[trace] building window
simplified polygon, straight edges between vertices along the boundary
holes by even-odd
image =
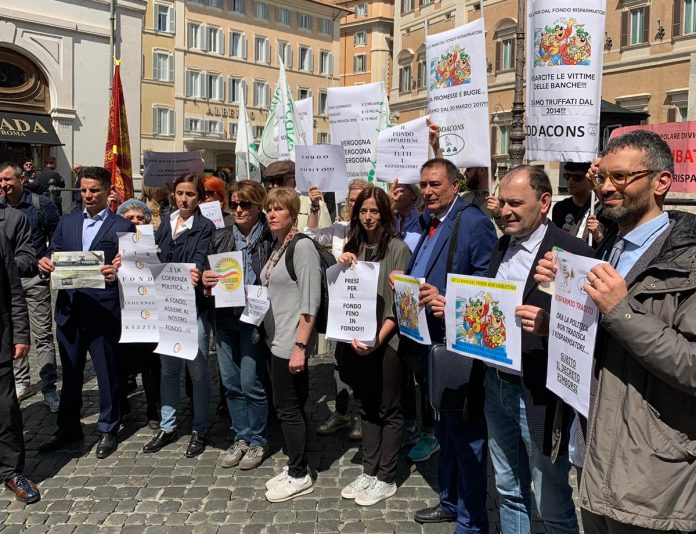
[[[230,56],[235,58],[246,59],[247,57],[247,42],[244,33],[234,31],[230,31]]]
[[[644,6],[642,7],[622,12],[621,25],[621,47],[640,45],[649,42],[649,30],[650,6]]]
[[[305,88],[298,88],[298,100],[302,100],[311,97],[312,95],[311,89]]]
[[[368,13],[368,8],[367,3],[359,3],[361,4],[356,4],[354,10],[354,16],[357,17],[366,17]]]
[[[254,15],[256,19],[268,21],[269,19],[269,8],[268,4],[261,2],[254,2]]]
[[[414,7],[414,0],[402,0],[401,7],[401,13],[407,13],[413,11]]]
[[[327,132],[318,132],[317,135],[317,144],[329,144],[330,142],[329,133]]]
[[[169,136],[174,135],[174,112],[171,108],[155,106],[153,108],[153,134],[158,135],[164,135]]]
[[[242,94],[246,87],[243,79],[235,77],[229,77],[228,95],[228,99],[229,103],[240,103],[241,101]]]
[[[270,47],[269,43],[268,38],[262,37],[255,37],[255,61],[258,63],[263,63],[270,64]]]
[[[205,98],[204,94],[205,88],[203,81],[203,76],[201,72],[192,70],[186,70],[186,96],[192,98]]]
[[[331,53],[327,51],[322,50],[319,55],[320,69],[320,74],[325,75],[333,75],[333,58]]]
[[[292,46],[290,43],[282,41],[278,41],[278,55],[282,58],[283,62],[287,68],[292,69],[293,67],[293,63]]]
[[[222,1],[224,0],[189,0],[195,3],[208,6],[217,8],[221,8],[222,6]]]
[[[220,28],[216,27],[207,27],[207,40],[208,50],[213,53],[224,54],[224,43],[223,32]]]
[[[696,33],[696,0],[674,0],[673,9],[673,36],[677,37],[681,35],[688,35]]]
[[[419,2],[421,7],[426,6],[432,4],[434,0],[420,0],[420,2]]]
[[[366,72],[367,68],[367,58],[365,54],[354,55],[354,66],[353,73],[359,73]]]
[[[291,26],[291,12],[288,8],[276,7],[276,22],[283,25],[287,26]]]
[[[399,68],[399,87],[400,93],[409,93],[411,90],[411,65],[404,65]]]
[[[498,125],[497,128],[498,128],[496,146],[496,154],[501,155],[508,155],[509,139],[509,130],[507,125]]]
[[[235,13],[244,15],[246,12],[246,0],[229,0],[230,11]]]
[[[153,79],[159,81],[170,82],[174,82],[174,67],[173,56],[167,52],[153,52]]]
[[[359,46],[366,45],[367,43],[367,32],[365,31],[359,31],[354,34],[354,46]]]
[[[229,122],[228,137],[233,139],[237,137],[238,125],[238,123],[234,122]]]
[[[218,120],[207,120],[205,126],[205,132],[210,134],[217,135],[224,135],[224,129],[223,122]]]
[[[155,27],[156,31],[171,33],[175,33],[175,11],[173,5],[158,4],[154,4],[155,12]]]
[[[511,70],[514,68],[515,58],[515,44],[514,39],[503,39],[505,40],[496,41],[496,72]]]
[[[220,101],[224,101],[223,86],[223,77],[218,74],[207,74],[207,81],[206,94],[210,100]]]
[[[194,49],[204,51],[205,49],[205,33],[204,28],[200,23],[189,22],[187,26],[188,28],[188,49]]]
[[[299,70],[307,72],[313,72],[313,52],[311,48],[304,46],[299,46]]]
[[[298,13],[298,27],[308,31],[312,31],[313,27],[312,20],[312,16],[307,14],[302,14]]]
[[[187,117],[184,121],[184,131],[188,133],[203,133],[204,126],[203,121],[199,118],[195,118]]]
[[[425,88],[427,85],[427,77],[428,75],[425,58],[420,56],[417,63],[417,85],[419,89]]]
[[[255,80],[253,86],[253,106],[255,107],[264,108],[268,107],[270,100],[270,88],[267,82]]]
[[[256,125],[252,127],[253,135],[255,139],[259,139],[263,136],[263,132],[264,126],[260,126]]]
[[[333,35],[334,31],[334,25],[332,20],[321,18],[319,20],[319,29],[320,33],[327,35]]]
[[[317,102],[318,107],[317,111],[319,115],[327,115],[327,104],[328,100],[327,95],[327,90],[320,90],[318,93],[318,104]]]

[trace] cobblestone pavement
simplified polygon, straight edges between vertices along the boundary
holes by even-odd
[[[371,507],[361,507],[340,497],[341,488],[359,474],[361,462],[359,443],[349,442],[347,429],[326,438],[310,433],[310,463],[317,469],[318,479],[313,493],[285,503],[271,504],[264,499],[264,483],[285,465],[278,424],[271,425],[272,456],[257,470],[223,469],[220,464],[222,454],[233,438],[227,414],[214,416],[208,449],[196,459],[184,458],[190,430],[190,402],[182,395],[183,415],[177,442],[154,454],[144,454],[140,450],[153,434],[146,425],[142,387],[130,397],[134,410],[119,433],[120,444],[116,453],[104,460],[97,460],[93,450],[97,437],[95,431],[98,408],[98,394],[92,367],[88,361],[84,397],[83,419],[86,441],[81,449],[46,455],[36,453],[37,446],[55,430],[55,416],[49,413],[40,392],[22,402],[27,448],[26,474],[40,486],[43,500],[29,507],[17,502],[8,490],[0,491],[0,532],[9,533],[93,534],[105,532],[142,533],[327,533],[334,532],[405,533],[448,533],[454,531],[451,524],[420,526],[412,520],[415,510],[437,503],[436,459],[417,465],[409,465],[402,457],[398,475],[399,490],[393,498]],[[324,420],[333,404],[332,393],[333,370],[330,358],[322,355],[311,362],[311,396],[307,408],[314,429]],[[496,497],[491,475],[488,490],[488,507],[493,533],[499,528]],[[211,357],[211,374],[215,377],[214,406],[218,403],[216,362],[214,353]],[[37,363],[32,355],[32,377],[38,383]],[[533,532],[544,532],[537,520]],[[575,487],[574,472],[570,483]]]

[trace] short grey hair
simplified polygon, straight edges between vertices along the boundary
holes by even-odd
[[[643,152],[642,163],[649,169],[658,172],[666,171],[674,175],[674,161],[672,152],[668,144],[663,140],[661,136],[653,132],[646,130],[635,130],[612,139],[608,142],[601,154],[603,156],[628,148],[638,150]]]
[[[18,179],[21,178],[22,172],[23,172],[21,168],[19,166],[12,162],[6,161],[7,162],[0,163],[0,172],[4,171],[8,168],[12,168],[14,173],[14,177]]]

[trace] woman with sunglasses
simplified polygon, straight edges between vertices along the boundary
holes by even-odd
[[[354,499],[358,505],[372,505],[394,495],[396,491],[395,477],[403,431],[403,416],[400,399],[400,393],[405,374],[405,366],[397,353],[398,343],[397,326],[394,310],[394,293],[390,286],[388,276],[393,270],[404,271],[411,256],[409,248],[401,239],[394,237],[394,215],[388,194],[379,188],[371,187],[362,191],[355,201],[350,221],[348,239],[338,263],[351,264],[360,261],[379,262],[380,268],[377,289],[377,336],[372,347],[357,340],[337,343],[336,356],[360,406],[363,435],[363,473],[341,491],[342,498]]]
[[[225,182],[222,178],[213,176],[206,176],[203,181],[205,192],[205,197],[203,202],[207,203],[216,201],[220,202],[221,210],[223,214],[223,220],[226,227],[232,226],[235,221],[234,213],[228,208],[227,196],[227,186]]]
[[[261,464],[268,450],[267,439],[267,397],[264,387],[266,352],[264,341],[256,326],[238,321],[244,307],[216,309],[216,338],[219,369],[227,405],[235,434],[234,442],[222,459],[222,466],[226,468],[238,466],[243,470],[256,468]],[[266,193],[260,184],[250,179],[233,183],[230,207],[235,218],[232,227],[216,230],[211,240],[209,254],[239,251],[243,252],[244,285],[260,285],[259,272],[270,256],[274,237],[268,227],[265,214],[261,211]],[[209,269],[203,272],[203,285],[209,290],[218,283],[219,275]]]

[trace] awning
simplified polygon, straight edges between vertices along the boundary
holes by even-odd
[[[49,115],[24,113],[0,110],[0,142],[8,142],[25,143],[49,145],[62,145],[52,124],[52,120]]]

